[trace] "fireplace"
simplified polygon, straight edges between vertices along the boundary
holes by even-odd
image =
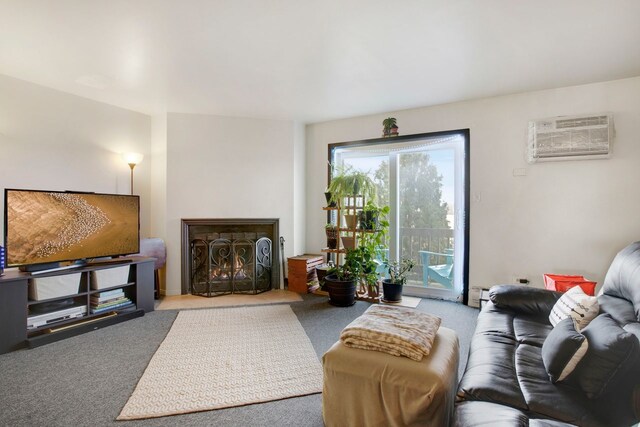
[[[278,239],[278,219],[182,219],[182,294],[192,294],[210,297],[234,293],[257,294],[279,286],[278,250],[273,245]]]

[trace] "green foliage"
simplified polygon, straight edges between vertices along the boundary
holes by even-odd
[[[355,280],[359,278],[362,271],[361,257],[357,249],[347,249],[344,263],[342,265],[336,266],[329,270],[327,274],[335,274],[340,281]]]
[[[435,165],[430,162],[430,156],[426,153],[403,154],[400,158],[400,186],[399,190],[400,210],[400,228],[450,228],[447,219],[448,204],[442,200],[442,178]],[[384,161],[374,173],[374,182],[377,188],[378,200],[379,205],[389,204],[389,169],[388,162]]]
[[[407,274],[411,271],[415,264],[414,260],[403,258],[400,262],[396,261],[391,262],[385,261],[384,264],[385,268],[389,274],[389,280],[391,283],[400,284],[404,285],[407,280]]]
[[[376,185],[366,172],[359,171],[350,166],[344,166],[336,170],[327,188],[327,192],[331,192],[331,201],[339,203],[347,196],[361,195],[370,200],[376,199]]]
[[[396,122],[396,118],[389,117],[389,118],[383,120],[382,124],[383,124],[384,131],[387,133],[389,133],[392,127],[396,126],[397,120]]]

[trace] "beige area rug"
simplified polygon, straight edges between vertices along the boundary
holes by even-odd
[[[297,302],[302,300],[301,296],[297,293],[284,290],[272,290],[256,295],[236,294],[224,295],[210,298],[194,295],[189,295],[167,296],[163,297],[156,310],[179,310],[197,308],[210,308],[236,306],[255,305]]]
[[[232,407],[322,392],[322,366],[308,338],[296,316],[288,305],[266,305],[262,306],[181,311],[178,315],[169,333],[154,355],[130,398],[117,419],[122,420],[149,418]]]

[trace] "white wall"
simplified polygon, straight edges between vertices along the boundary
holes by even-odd
[[[279,218],[280,233],[287,241],[285,257],[294,255],[294,167],[295,123],[288,121],[268,120],[170,113],[167,119],[167,199],[166,238],[168,253],[166,294],[171,295],[181,294],[180,273],[181,218]],[[274,250],[279,250],[279,244],[274,241]]]
[[[167,166],[167,114],[154,115],[151,119],[151,169],[150,173],[151,179],[151,215],[150,219],[151,223],[152,237],[166,238],[166,212]]]
[[[145,154],[143,162],[135,168],[135,193],[141,195],[141,233],[148,236],[150,228],[150,116],[115,107],[5,76],[0,75],[0,190],[7,188],[54,190],[71,190],[126,194],[130,192],[130,167],[120,158],[120,153],[127,151],[141,152]],[[3,212],[0,212],[0,235],[3,227]]]
[[[513,276],[528,277],[534,286],[542,287],[542,274],[546,272],[583,274],[601,283],[614,254],[632,241],[640,240],[640,190],[640,77],[623,80],[463,102],[308,125],[306,130],[307,142],[307,252],[315,252],[325,244],[323,225],[325,221],[323,191],[326,184],[327,145],[331,143],[380,137],[383,119],[390,116],[397,118],[401,135],[457,129],[470,128],[471,164],[470,283],[472,287],[511,282]],[[527,164],[525,158],[527,122],[531,119],[612,111],[617,132],[611,159]],[[513,168],[525,168],[528,175],[513,177]]]
[[[305,253],[306,239],[306,174],[305,163],[306,155],[305,132],[305,126],[301,123],[295,123],[294,128],[294,154],[292,174],[294,213],[294,233],[295,239],[293,243],[293,254],[297,255]]]

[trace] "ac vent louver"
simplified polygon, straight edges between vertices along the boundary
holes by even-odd
[[[538,120],[529,122],[528,155],[528,162],[562,160],[609,158],[611,151],[611,144],[613,137],[613,117],[609,114],[599,114],[597,115],[566,117],[560,117]]]

